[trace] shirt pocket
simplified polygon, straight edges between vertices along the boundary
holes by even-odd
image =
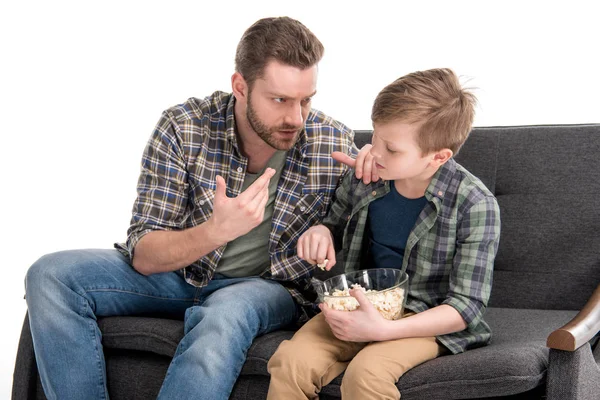
[[[438,215],[435,225],[430,232],[431,237],[428,241],[429,243],[433,243],[431,250],[431,259],[433,263],[452,265],[456,251],[457,239],[457,222],[455,218],[446,218]]]
[[[326,214],[325,200],[326,195],[323,191],[316,193],[311,193],[303,194],[297,202],[291,216],[284,227],[284,231],[280,240],[280,250],[284,250],[296,245],[298,239],[308,228],[321,222]]]

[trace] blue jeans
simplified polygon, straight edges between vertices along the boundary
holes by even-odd
[[[44,256],[31,266],[26,275],[26,296],[35,353],[42,384],[48,399],[108,399],[105,364],[102,348],[102,336],[97,324],[97,317],[152,314],[157,313],[184,318],[185,334],[169,367],[159,395],[159,399],[227,399],[244,364],[247,352],[254,338],[292,323],[298,316],[297,308],[289,292],[278,283],[256,277],[240,278],[227,278],[217,275],[205,288],[197,288],[189,284],[176,271],[145,276],[135,271],[125,257],[116,250],[76,250],[55,253]]]

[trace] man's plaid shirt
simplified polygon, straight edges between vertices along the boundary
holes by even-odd
[[[137,189],[138,195],[133,207],[131,223],[126,243],[114,245],[132,260],[135,247],[144,235],[155,230],[182,230],[202,224],[211,217],[217,174],[226,180],[228,197],[240,195],[248,161],[240,152],[236,135],[234,112],[235,96],[217,91],[205,99],[192,98],[180,105],[170,108],[163,113],[144,151]],[[307,118],[304,129],[295,145],[288,153],[277,189],[268,248],[271,260],[271,268],[262,272],[261,277],[279,281],[287,288],[298,303],[304,305],[310,304],[302,293],[306,290],[311,291],[309,281],[313,267],[296,256],[296,243],[301,234],[311,226],[321,222],[329,208],[332,197],[346,167],[330,158],[331,152],[337,151],[356,156],[356,149],[353,144],[353,131],[313,108]],[[186,281],[195,286],[205,286],[211,279],[225,248],[223,245],[182,270]]]
[[[498,248],[500,232],[500,214],[497,201],[481,181],[451,159],[436,172],[425,193],[428,202],[418,218],[408,238],[402,268],[409,276],[409,289],[406,308],[418,313],[442,304],[448,304],[456,309],[468,325],[464,331],[439,336],[438,340],[453,353],[459,353],[471,348],[487,344],[491,338],[491,330],[482,318],[491,292],[494,259]],[[369,202],[386,195],[390,189],[390,181],[380,181],[366,185],[348,172],[335,194],[335,200],[324,223],[332,232],[337,241],[342,238],[344,264],[347,271],[351,271],[368,268],[369,260],[365,256],[369,239],[366,233]]]

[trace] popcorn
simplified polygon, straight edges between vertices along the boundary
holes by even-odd
[[[323,263],[318,263],[317,266],[319,268],[324,271],[325,271],[327,265],[329,261],[328,259],[325,259]]]
[[[382,315],[385,319],[392,320],[398,319],[401,317],[404,294],[404,289],[400,288],[389,289],[383,291],[367,290],[358,284],[353,284],[351,289],[358,289],[363,291],[367,298]],[[324,302],[332,309],[343,311],[351,311],[355,310],[360,306],[357,300],[349,294],[349,289],[340,290],[336,289],[333,293],[325,292]]]

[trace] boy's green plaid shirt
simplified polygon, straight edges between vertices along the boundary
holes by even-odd
[[[451,159],[436,172],[425,193],[428,202],[416,221],[407,241],[402,267],[408,274],[410,284],[406,307],[415,312],[421,312],[442,304],[453,306],[460,314],[468,325],[465,331],[439,336],[438,340],[453,353],[460,353],[469,348],[487,344],[491,337],[491,330],[482,318],[491,292],[494,259],[497,251],[500,233],[500,213],[496,199],[478,178]],[[336,198],[324,223],[332,231],[337,242],[341,236],[346,271],[362,269],[370,267],[360,263],[369,240],[366,233],[369,203],[389,192],[390,181],[380,181],[366,185],[348,172],[335,194]]]

